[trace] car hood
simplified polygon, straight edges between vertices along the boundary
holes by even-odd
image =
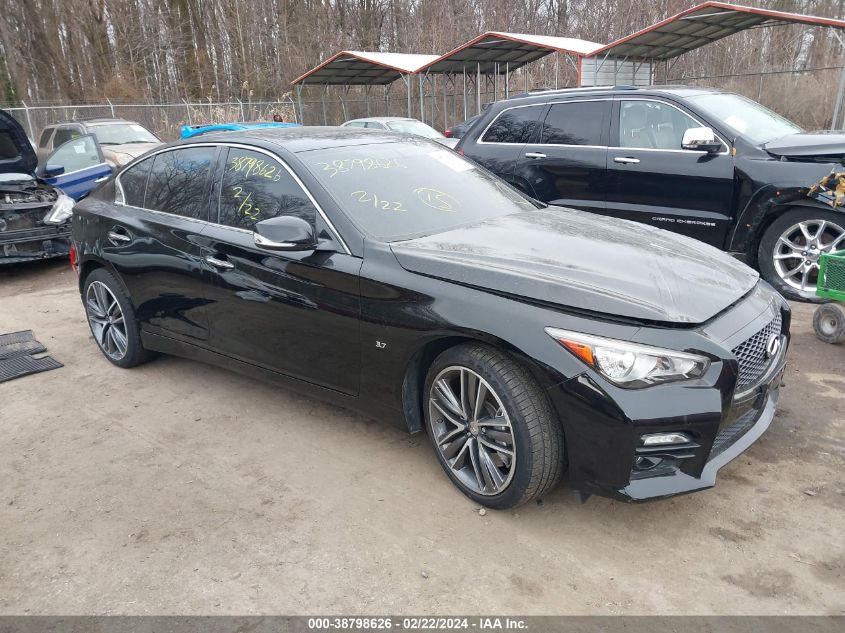
[[[0,159],[0,173],[18,173],[34,175],[37,164],[37,158],[34,149],[20,124],[7,112],[0,110],[0,148],[0,156],[6,156],[11,155],[10,148],[1,146],[9,144],[17,151],[17,157],[9,159]]]
[[[111,145],[101,145],[101,148],[105,157],[110,157],[110,155],[124,154],[129,155],[135,158],[146,152],[164,144],[162,143],[129,143],[131,144]]]
[[[845,133],[830,131],[812,132],[789,135],[764,144],[764,149],[772,155],[785,157],[814,158],[830,157],[831,162],[835,162],[845,156]]]
[[[463,284],[585,311],[652,322],[695,324],[708,320],[747,294],[758,281],[757,273],[731,257],[698,241],[638,223],[606,218],[579,211],[549,206],[543,210],[504,216],[435,235],[394,243],[391,247],[401,266],[406,270]]]

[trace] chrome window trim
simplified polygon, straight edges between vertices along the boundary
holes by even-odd
[[[691,119],[698,123],[700,127],[707,127],[713,130],[712,126],[703,124],[700,120],[671,102],[653,98],[643,97],[638,97],[630,98],[622,96],[617,96],[613,99],[619,101],[643,101],[652,102],[672,107]],[[662,152],[685,153],[698,152],[701,154],[706,154],[705,150],[670,149],[629,147],[609,146],[609,149],[645,151],[657,151]],[[714,134],[719,141],[724,145],[727,151],[715,153],[712,155],[729,155],[731,151],[731,147],[714,129]],[[618,129],[621,133],[621,121],[620,119]],[[620,102],[619,115],[621,120],[621,104]]]
[[[270,151],[263,148],[247,144],[232,142],[205,142],[201,143],[191,143],[159,149],[145,156],[145,160],[152,158],[162,153],[195,147],[233,147],[262,153],[275,160],[285,169],[306,195],[317,211],[319,215],[326,224],[333,236],[341,246],[347,255],[352,255],[351,251],[342,237],[309,190],[298,176],[290,167],[284,159]],[[115,196],[114,205],[123,206],[161,214],[168,217],[175,217],[243,232],[250,234],[255,232],[237,227],[233,227],[217,222],[196,219],[161,211],[128,205],[123,202],[118,202]],[[126,170],[124,169],[115,177],[115,181],[125,199],[123,188],[119,180]]]

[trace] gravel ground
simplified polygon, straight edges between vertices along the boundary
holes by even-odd
[[[298,613],[443,614],[845,614],[845,346],[823,345],[811,333],[812,306],[796,305],[789,365],[780,410],[770,430],[746,453],[722,470],[715,490],[636,506],[593,497],[583,505],[563,486],[539,504],[485,514],[455,490],[437,464],[424,436],[409,436],[391,426],[216,368],[166,356],[135,370],[117,370],[101,356],[88,332],[72,271],[63,261],[0,269],[0,333],[30,329],[66,367],[0,384],[0,614],[294,614]]]

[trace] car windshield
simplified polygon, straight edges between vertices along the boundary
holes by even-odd
[[[161,141],[148,130],[139,124],[130,123],[113,124],[92,126],[91,130],[98,142],[102,145],[118,145],[136,143],[157,143]]]
[[[542,206],[517,191],[495,176],[454,152],[427,140],[422,139],[391,143],[351,146],[303,152],[298,155],[310,171],[318,178],[349,217],[363,232],[380,240],[389,242],[438,233],[500,216],[536,210]]]
[[[441,138],[445,138],[438,131],[419,121],[413,120],[401,120],[397,121],[388,121],[386,124],[390,130],[398,132],[407,133],[434,139]]]
[[[763,144],[788,135],[805,131],[787,119],[775,113],[756,102],[738,95],[723,93],[710,93],[687,98],[688,100],[705,112],[714,117],[737,132],[758,144]]]

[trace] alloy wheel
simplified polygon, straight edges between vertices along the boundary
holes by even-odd
[[[516,457],[516,448],[511,422],[501,400],[492,387],[479,375],[466,367],[452,366],[442,370],[433,381],[429,396],[429,414],[434,442],[440,454],[456,478],[465,486],[477,494],[490,496],[504,492],[513,477]]]
[[[93,281],[88,285],[85,304],[89,323],[93,334],[101,350],[110,358],[117,361],[123,359],[127,351],[128,341],[124,316],[116,297],[106,285],[99,281]]]
[[[783,282],[809,297],[814,296],[819,268],[819,256],[845,247],[845,228],[832,222],[824,220],[806,220],[792,226],[782,233],[775,245],[773,252],[774,267]]]

